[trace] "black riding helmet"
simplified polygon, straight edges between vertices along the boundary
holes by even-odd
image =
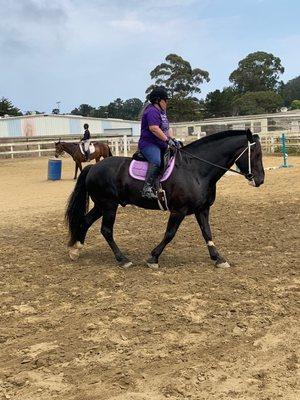
[[[169,99],[167,91],[164,87],[160,86],[162,87],[155,87],[151,92],[149,95],[149,101],[153,104],[158,103],[162,100],[166,100],[165,101]]]
[[[84,129],[88,129],[89,127],[89,125],[88,124],[84,124]]]

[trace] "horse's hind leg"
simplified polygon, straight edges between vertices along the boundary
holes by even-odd
[[[122,253],[115,242],[113,236],[113,226],[115,221],[118,204],[109,206],[111,207],[103,209],[103,217],[102,221],[101,232],[104,237],[111,248],[119,265],[125,268],[130,267],[132,264]]]
[[[69,255],[72,260],[76,260],[79,256],[79,252],[82,247],[83,247],[86,235],[88,230],[94,222],[102,216],[102,210],[95,206],[85,215],[83,225],[82,223],[81,229],[78,233],[77,241],[75,242],[73,246],[69,248]]]
[[[213,261],[216,267],[222,268],[226,268],[230,267],[230,265],[220,254],[215,246],[213,241],[212,240],[212,235],[209,222],[209,207],[204,210],[195,213],[196,218],[201,230],[203,236],[205,240],[210,256],[210,257]]]
[[[147,261],[147,265],[152,268],[158,268],[158,259],[165,247],[174,237],[181,223],[185,217],[185,213],[172,212],[170,215],[166,231],[163,239],[159,245],[154,249],[151,251],[149,259]]]

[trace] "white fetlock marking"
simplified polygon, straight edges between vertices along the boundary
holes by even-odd
[[[79,241],[78,241],[74,244],[74,248],[78,249],[82,249],[84,245]]]
[[[77,260],[79,257],[79,250],[80,249],[76,248],[73,247],[69,249],[69,256],[71,260]]]
[[[215,246],[213,241],[208,241],[207,244],[207,246]]]
[[[126,269],[132,266],[134,264],[130,261],[122,265],[121,266],[121,267]]]
[[[230,268],[230,264],[227,262],[223,262],[225,263],[216,264],[216,267],[219,268]]]
[[[159,264],[157,263],[148,263],[147,261],[147,266],[150,268],[154,269],[158,269],[159,268]]]

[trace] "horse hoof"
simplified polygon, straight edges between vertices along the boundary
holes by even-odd
[[[83,248],[84,245],[79,241],[77,241],[74,245],[73,247],[76,249],[80,249],[79,250]]]
[[[218,268],[230,268],[230,264],[227,262],[222,262],[218,264],[216,262],[215,266]]]
[[[126,261],[128,262],[121,263],[119,264],[120,266],[121,267],[125,269],[126,269],[132,266],[134,264],[130,261]]]
[[[157,263],[153,263],[147,262],[147,266],[152,269],[158,269],[159,268],[159,264]]]
[[[79,257],[79,249],[77,248],[70,248],[69,251],[69,256],[72,261],[74,261],[78,259]]]

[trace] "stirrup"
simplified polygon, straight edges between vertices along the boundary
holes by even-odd
[[[157,200],[157,196],[153,191],[151,187],[150,187],[145,190],[143,189],[141,194],[143,198],[144,198],[152,200]]]
[[[159,207],[162,211],[167,211],[169,210],[168,205],[166,194],[164,189],[160,186],[157,192],[157,199]]]

